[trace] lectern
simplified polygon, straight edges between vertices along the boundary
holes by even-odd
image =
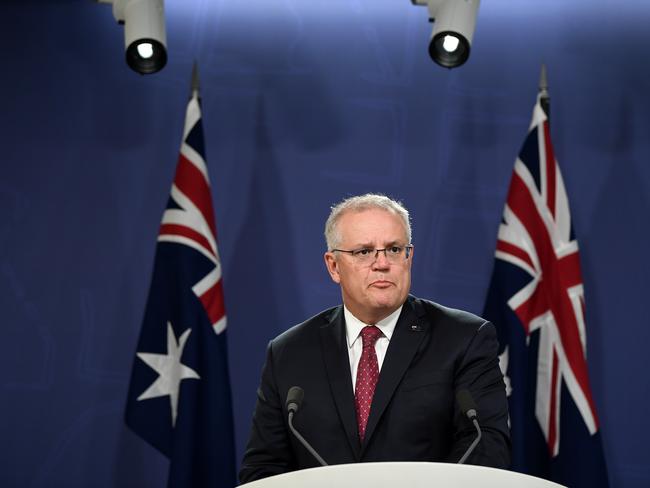
[[[362,487],[383,488],[558,488],[567,488],[559,484],[524,474],[498,469],[478,466],[441,463],[411,462],[385,462],[381,463],[361,463],[337,465],[300,470],[275,476],[241,485],[246,488],[358,488]]]

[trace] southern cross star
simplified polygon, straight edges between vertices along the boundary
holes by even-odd
[[[167,354],[142,353],[138,352],[137,356],[160,375],[137,399],[138,401],[163,396],[169,395],[170,399],[172,418],[172,426],[175,426],[177,413],[180,382],[185,379],[200,379],[200,376],[192,369],[180,363],[186,342],[191,332],[189,328],[183,332],[177,342],[171,323],[167,322]]]

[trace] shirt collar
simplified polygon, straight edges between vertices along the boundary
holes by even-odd
[[[344,315],[346,326],[346,335],[348,346],[350,349],[360,334],[362,329],[368,325],[354,316],[344,305]],[[374,325],[378,327],[386,338],[390,341],[400,314],[402,309],[402,305],[392,313]]]

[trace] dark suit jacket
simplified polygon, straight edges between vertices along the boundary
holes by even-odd
[[[259,388],[250,437],[239,474],[242,483],[294,470],[318,466],[317,462],[289,431],[285,403],[287,392],[293,385],[302,387],[305,393],[304,400],[294,419],[294,426],[325,460],[328,464],[386,461],[412,461],[457,462],[475,437],[476,430],[458,408],[455,398],[456,391],[465,388],[470,391],[477,405],[483,438],[467,462],[496,467],[508,468],[510,451],[507,404],[503,379],[498,364],[498,345],[493,325],[474,315],[409,296],[404,305],[388,347],[373,399],[364,442],[359,441],[342,306],[325,311],[285,332],[270,342]]]

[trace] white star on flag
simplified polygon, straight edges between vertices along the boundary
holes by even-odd
[[[509,358],[508,346],[506,346],[503,352],[499,357],[499,363],[500,369],[503,375],[504,382],[506,387],[506,396],[509,397],[511,396],[512,392],[511,380],[507,373]]]
[[[180,382],[185,379],[200,379],[200,376],[192,369],[180,363],[186,342],[191,332],[189,328],[183,332],[177,342],[171,323],[167,321],[167,354],[143,353],[138,352],[137,356],[149,366],[157,372],[160,376],[136,399],[139,401],[152,398],[169,395],[172,415],[172,426],[175,426],[177,413]]]

